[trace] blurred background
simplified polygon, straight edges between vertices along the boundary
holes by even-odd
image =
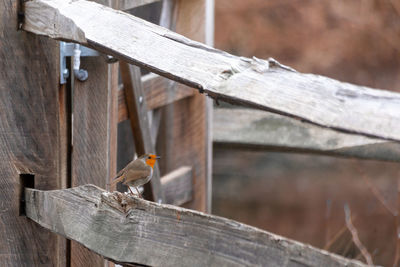
[[[400,167],[398,163],[348,159],[302,154],[253,151],[214,147],[213,172],[213,213],[249,224],[259,228],[352,258],[364,260],[359,250],[353,243],[351,235],[346,227],[343,204],[348,203],[352,213],[352,219],[362,242],[372,256],[375,264],[392,267],[396,259],[397,238],[396,229],[399,224],[396,219],[400,204],[398,181],[400,177]],[[320,74],[351,83],[400,92],[400,0],[339,0],[335,1],[307,0],[215,0],[215,47],[237,55],[262,58],[271,57],[302,72]]]

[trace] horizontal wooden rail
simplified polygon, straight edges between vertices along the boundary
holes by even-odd
[[[192,200],[193,196],[193,178],[192,167],[188,166],[183,166],[167,174],[161,178],[161,182],[162,188],[164,192],[165,198],[165,204],[171,204],[179,206],[184,204]]]
[[[214,98],[237,104],[245,105],[274,112],[308,121],[322,126],[359,134],[400,141],[400,94],[345,83],[321,76],[296,72],[272,59],[266,60],[238,57],[191,40],[166,29],[125,13],[95,3],[82,0],[73,1],[57,0],[34,0],[25,2],[25,22],[22,29],[35,33],[48,36],[55,39],[62,39],[80,43],[129,62],[148,69],[163,76],[196,88]]]
[[[156,109],[179,100],[193,95],[196,91],[182,84],[179,84],[171,80],[158,75],[153,73],[149,73],[141,78],[144,93],[147,104],[147,107],[149,110]],[[126,103],[123,86],[121,86],[118,93],[118,121],[121,122],[128,119],[128,115]]]
[[[217,108],[214,112],[213,141],[215,145],[223,147],[230,147],[250,149],[262,149],[275,151],[292,152],[304,152],[338,156],[387,161],[400,161],[400,144],[397,142],[388,141],[356,135],[343,133],[320,127],[282,116],[257,110],[247,109],[239,109]]]
[[[116,263],[129,264],[141,264],[153,266],[234,266],[252,265],[263,266],[366,266],[359,262],[347,259],[313,247],[306,245],[227,219],[173,206],[159,204],[128,196],[118,192],[111,193],[103,190],[93,185],[87,185],[68,189],[49,191],[43,191],[25,188],[26,216],[44,227],[69,239],[77,241],[89,249]]]

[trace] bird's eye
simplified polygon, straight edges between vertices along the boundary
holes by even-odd
[[[148,159],[151,159],[151,156],[148,156]]]

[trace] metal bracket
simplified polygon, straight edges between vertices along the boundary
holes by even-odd
[[[87,71],[83,69],[79,69],[80,57],[99,56],[104,56],[107,63],[113,63],[118,60],[110,56],[101,54],[97,51],[81,45],[73,43],[69,43],[60,41],[60,84],[65,84],[68,77],[69,77],[70,73],[66,65],[66,57],[70,57],[74,56],[74,63],[73,70],[74,68],[74,73],[78,80],[85,81],[88,77]]]

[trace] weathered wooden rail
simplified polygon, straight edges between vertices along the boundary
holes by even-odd
[[[26,216],[48,229],[69,239],[77,241],[89,249],[112,261],[129,265],[140,264],[155,266],[246,266],[252,265],[270,266],[365,266],[361,262],[347,259],[313,247],[296,242],[238,222],[174,206],[158,204],[126,195],[118,192],[111,193],[92,185],[86,185],[68,189],[49,191],[43,191],[25,188]]]
[[[213,141],[216,146],[244,149],[261,150],[288,152],[312,153],[317,154],[387,161],[400,161],[400,144],[397,142],[389,141],[357,135],[339,132],[328,129],[289,118],[276,114],[267,113],[259,110],[238,108],[239,109],[217,108],[214,112]]]
[[[238,57],[191,40],[173,32],[135,17],[92,2],[82,0],[74,1],[52,0],[33,0],[25,3],[25,22],[22,29],[56,39],[67,40],[83,44],[126,61],[146,68],[161,75],[196,88],[212,97],[230,102],[254,107],[302,119],[323,126],[354,133],[400,141],[400,95],[395,93],[344,83],[318,75],[299,73],[272,60],[253,59]]]

